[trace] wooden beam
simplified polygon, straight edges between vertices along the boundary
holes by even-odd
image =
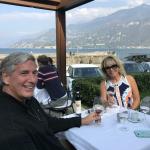
[[[60,0],[47,0],[51,2],[51,1],[60,3],[62,1]]]
[[[66,88],[66,16],[65,11],[56,11],[56,43],[57,59],[57,65],[58,73],[62,82]]]
[[[66,10],[70,10],[71,9],[79,6],[92,1],[94,0],[61,0],[60,6],[59,4],[57,8],[59,10],[60,9],[64,9],[66,12]]]
[[[20,0],[0,0],[0,3],[8,4],[20,6],[30,7],[44,9],[51,10],[55,10],[58,8],[56,6],[48,4],[43,4],[42,2],[40,3],[36,2],[32,2]],[[52,0],[56,2],[58,0]]]
[[[79,6],[89,2],[94,0],[0,0],[0,3],[15,5],[20,6],[30,7],[43,9],[50,10],[55,10],[53,11],[60,10],[69,10],[71,9]]]

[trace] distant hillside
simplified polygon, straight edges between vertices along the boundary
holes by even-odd
[[[35,34],[34,37],[35,38],[29,38],[23,39],[13,44],[11,47],[18,48],[37,48],[52,47],[54,48],[56,36],[55,29],[50,29],[49,31],[42,33],[41,34],[36,36]]]
[[[71,48],[73,47],[94,48],[102,47],[109,48],[113,48],[140,47],[150,47],[150,5],[143,5],[130,9],[122,10],[105,17],[101,17],[94,20],[85,24],[71,25],[67,27],[67,46]],[[55,46],[55,30],[54,29],[42,34],[34,39],[20,41],[14,44],[13,47],[32,47],[30,48],[39,47],[46,47]]]

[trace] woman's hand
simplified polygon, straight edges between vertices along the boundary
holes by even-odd
[[[106,86],[105,81],[102,81],[100,85],[100,90],[101,100],[102,104],[106,107],[108,106],[112,106],[114,103],[114,92],[112,91],[108,91],[106,90]]]
[[[113,95],[108,94],[107,97],[107,102],[108,106],[112,106],[114,103],[114,99]]]
[[[107,107],[111,107],[114,103],[114,99],[113,96],[109,95],[106,96],[108,97],[104,100],[102,100],[102,103],[105,108]]]
[[[81,124],[83,125],[87,125],[96,120],[101,120],[101,116],[96,113],[97,112],[93,112],[87,116],[86,117],[81,119]]]

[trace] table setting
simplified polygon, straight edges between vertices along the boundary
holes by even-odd
[[[85,117],[87,115],[92,111],[97,111],[99,108],[98,112],[101,116],[101,121],[93,122],[91,124],[84,126],[79,127],[81,128],[72,128],[68,130],[65,132],[65,136],[70,143],[74,145],[74,147],[78,150],[108,150],[112,149],[119,150],[127,150],[125,149],[132,150],[150,150],[150,116],[145,113],[133,110],[118,106],[114,105],[110,107],[103,107],[95,102],[93,104],[93,108],[85,110],[81,112],[81,117]],[[71,116],[75,115],[76,114],[72,114]]]

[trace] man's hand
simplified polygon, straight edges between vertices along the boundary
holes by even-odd
[[[101,120],[101,116],[94,112],[93,112],[87,116],[86,117],[81,119],[81,125],[87,125],[96,120]]]

